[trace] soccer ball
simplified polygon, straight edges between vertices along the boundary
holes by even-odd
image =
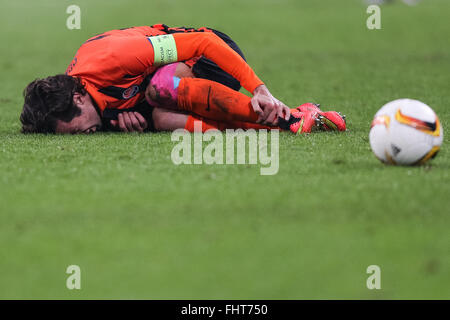
[[[397,165],[420,165],[435,157],[440,149],[443,139],[443,129],[437,116],[433,110],[427,105],[419,101],[410,99],[399,99],[388,103],[381,108],[376,114],[372,122],[369,137],[371,149],[379,160],[385,163]]]

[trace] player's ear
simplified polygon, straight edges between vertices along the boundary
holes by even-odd
[[[80,106],[84,104],[84,99],[83,95],[77,92],[75,93],[74,93],[73,97],[73,101],[75,105]]]
[[[73,99],[74,103],[79,107],[81,107],[85,105],[86,103],[90,101],[89,98],[88,94],[84,94],[84,95],[78,92],[76,92],[75,94],[74,92]]]

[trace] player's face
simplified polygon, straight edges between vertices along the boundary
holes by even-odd
[[[91,98],[88,93],[87,95],[74,94],[74,100],[75,104],[81,109],[81,114],[73,118],[70,122],[66,122],[58,120],[56,127],[56,133],[75,134],[86,133],[84,134],[94,133],[101,128],[101,119],[94,106]]]

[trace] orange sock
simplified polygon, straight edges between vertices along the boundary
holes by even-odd
[[[179,109],[205,117],[209,119],[228,122],[233,121],[241,121],[255,123],[258,118],[251,105],[251,98],[243,94],[216,82],[204,79],[194,78],[182,78],[178,87],[178,96],[177,100]]]
[[[274,127],[270,127],[252,123],[238,121],[224,122],[219,121],[215,120],[206,119],[202,117],[194,115],[189,115],[185,125],[185,129],[190,132],[194,132],[194,122],[200,122],[201,126],[202,132],[204,132],[210,129],[216,129],[222,131],[229,129],[236,129],[240,128],[245,130],[248,129],[275,129]]]
[[[194,123],[196,122],[200,122],[201,124],[201,132],[204,132],[208,130],[213,129],[219,130],[221,131],[226,129],[223,125],[223,124],[218,121],[214,120],[209,120],[202,118],[204,117],[189,115],[185,125],[185,129],[190,132],[195,132],[194,127]]]

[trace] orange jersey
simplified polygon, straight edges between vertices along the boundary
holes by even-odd
[[[71,63],[67,69],[66,74],[81,78],[88,92],[102,112],[106,109],[125,109],[133,107],[144,99],[144,93],[151,76],[158,67],[155,62],[155,54],[152,42],[155,36],[166,34],[163,30],[156,25],[155,27],[143,26],[109,31],[91,38],[80,47]],[[202,27],[201,32],[185,32],[172,34],[176,47],[176,61],[185,61],[196,57],[203,56],[215,62],[218,66],[238,80],[244,88],[251,92],[258,86],[263,84],[244,60],[221,39],[208,29]]]

